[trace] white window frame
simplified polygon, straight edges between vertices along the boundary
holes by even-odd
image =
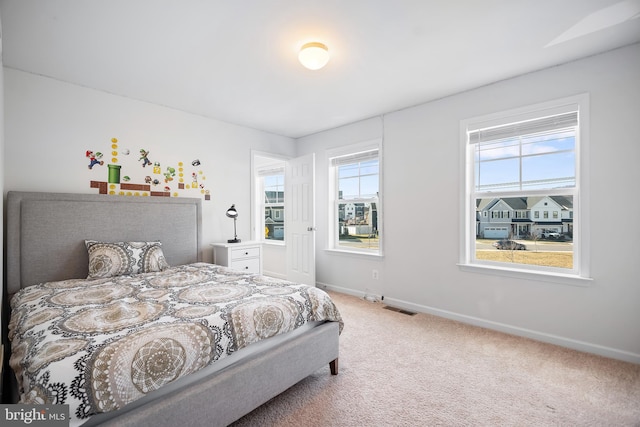
[[[368,256],[379,257],[383,256],[384,231],[383,222],[383,161],[382,140],[377,139],[360,143],[329,150],[326,153],[326,158],[328,170],[328,222],[327,251],[338,253]],[[338,201],[338,190],[337,167],[332,165],[332,159],[364,153],[365,152],[377,150],[378,154],[378,196],[374,199],[350,199]],[[338,226],[338,204],[346,202],[358,203],[369,203],[373,201],[377,203],[378,247],[377,249],[356,248],[343,246],[339,245]]]
[[[589,94],[581,94],[575,96],[464,120],[460,122],[461,162],[461,202],[460,223],[461,227],[460,240],[459,267],[464,271],[478,272],[503,276],[581,286],[590,285],[590,252],[589,171]],[[544,190],[540,192],[549,195],[560,194],[572,194],[574,198],[573,230],[574,234],[573,244],[574,268],[569,272],[565,269],[527,265],[480,261],[475,259],[476,214],[474,194],[474,145],[469,142],[469,133],[476,130],[534,119],[577,110],[579,119],[576,131],[576,144],[575,151],[576,165],[575,188],[570,191],[560,190]],[[520,191],[511,193],[513,197],[523,195]]]
[[[288,159],[287,157],[258,151],[252,151],[252,164],[251,168],[252,182],[251,190],[253,203],[252,216],[252,240],[271,245],[282,246],[286,246],[286,237],[282,240],[265,239],[264,235],[265,223],[265,207],[267,206],[264,200],[264,194],[263,175],[271,173],[276,174],[280,169],[283,176],[285,173],[285,165]],[[285,201],[286,199],[286,181],[285,183]],[[286,230],[286,215],[284,226]],[[270,161],[265,163],[266,158]],[[257,157],[261,158],[259,162]]]

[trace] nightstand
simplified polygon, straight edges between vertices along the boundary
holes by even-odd
[[[232,268],[233,269],[250,273],[255,273],[262,274],[262,260],[261,243],[248,241],[250,242],[232,243],[213,243],[214,255],[214,263],[220,265]]]

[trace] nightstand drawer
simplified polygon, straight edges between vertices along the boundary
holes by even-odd
[[[235,261],[241,259],[254,257],[258,258],[260,255],[260,247],[248,247],[246,248],[233,249],[231,252],[231,259]]]
[[[262,274],[262,262],[261,245],[259,242],[251,241],[250,242],[232,243],[216,243],[212,244],[214,251],[214,262],[219,265],[226,266],[241,272]]]
[[[235,270],[241,271],[249,273],[260,273],[260,258],[250,258],[242,260],[237,260],[232,262],[230,267]]]

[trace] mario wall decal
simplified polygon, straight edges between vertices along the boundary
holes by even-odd
[[[103,165],[105,161],[99,160],[101,159],[103,155],[99,152],[95,153],[91,150],[87,150],[86,153],[86,158],[89,158],[90,162],[88,166],[89,169],[93,169],[93,166],[98,165]]]
[[[139,150],[140,155],[139,159],[128,158],[130,151],[127,147],[120,149],[118,138],[112,138],[110,147],[112,157],[108,169],[107,180],[90,180],[90,188],[98,188],[101,194],[151,196],[174,197],[182,196],[193,197],[198,193],[206,200],[211,200],[210,192],[206,187],[204,182],[206,178],[203,171],[200,167],[203,163],[198,159],[186,164],[191,168],[185,168],[185,162],[177,162],[177,167],[172,166],[170,162],[152,161],[149,158],[150,151],[145,148]],[[95,165],[104,165],[102,153],[87,150],[84,156],[89,159],[89,170],[93,170]],[[191,175],[191,184],[186,184],[184,178],[186,173]],[[146,170],[134,165],[142,161],[142,167]],[[149,175],[149,171],[154,175],[161,175],[156,178]],[[173,182],[177,175],[178,183]]]

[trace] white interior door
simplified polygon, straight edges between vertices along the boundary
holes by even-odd
[[[287,161],[285,171],[285,217],[286,225],[285,229],[287,250],[287,279],[299,283],[315,286],[315,230],[314,189],[315,158],[313,153]]]

